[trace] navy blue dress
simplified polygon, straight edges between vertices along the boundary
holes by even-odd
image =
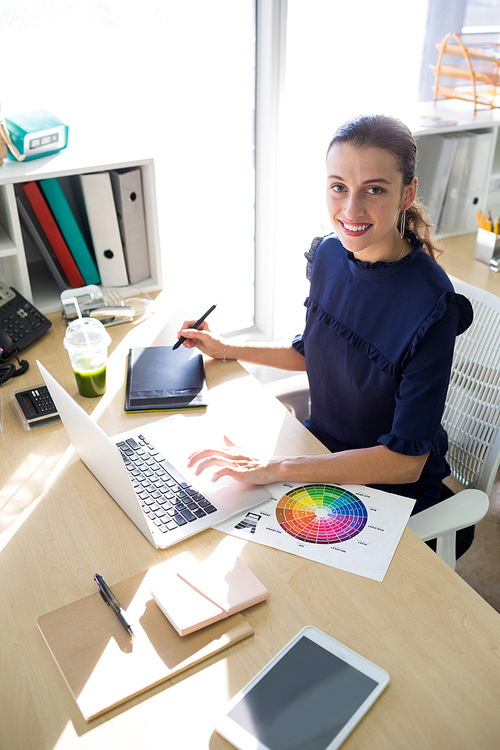
[[[407,455],[430,454],[420,478],[416,483],[400,485],[374,485],[385,491],[416,498],[415,513],[434,504],[440,500],[443,478],[450,474],[446,460],[447,436],[441,424],[456,336],[470,326],[473,316],[471,304],[464,296],[455,293],[447,274],[421,247],[420,241],[410,232],[413,249],[402,259],[394,263],[377,262],[372,264],[357,260],[353,254],[345,249],[335,234],[315,240],[307,256],[310,282],[305,329],[293,342],[295,349],[305,356],[311,396],[311,413],[306,425],[331,452],[385,445],[391,450]]]

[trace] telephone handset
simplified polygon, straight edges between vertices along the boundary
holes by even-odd
[[[16,356],[19,351],[34,342],[51,327],[51,322],[30,303],[14,289],[0,282],[0,386],[12,377],[23,374],[30,367],[26,360],[20,361]],[[13,364],[4,364],[14,357],[18,360],[21,367],[17,370]]]

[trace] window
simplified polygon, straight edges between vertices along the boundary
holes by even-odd
[[[44,108],[50,110],[69,125],[69,145],[97,141],[96,159],[108,159],[118,143],[123,144],[117,155],[152,156],[155,160],[159,220],[165,291],[195,318],[215,302],[220,303],[213,322],[220,330],[250,327],[254,324],[254,213],[255,21],[254,0],[140,0],[53,0],[49,4],[31,0],[3,0],[0,24],[3,71],[0,89],[1,117]]]
[[[423,101],[431,101],[434,96],[434,75],[430,69],[430,65],[436,63],[438,54],[435,44],[442,42],[447,33],[480,33],[489,32],[498,34],[496,41],[500,41],[500,0],[454,0],[450,4],[449,0],[429,0],[428,10],[426,23],[424,48],[422,58],[419,92],[419,99]]]
[[[465,11],[462,32],[474,30],[500,31],[500,0],[466,0]]]
[[[70,144],[93,132],[99,136],[98,158],[104,158],[116,140],[125,144],[120,154],[133,150],[155,159],[159,219],[165,291],[194,318],[215,302],[219,303],[211,324],[220,331],[252,329],[267,338],[289,337],[303,328],[306,287],[304,254],[314,235],[330,231],[324,208],[324,152],[336,127],[349,116],[375,111],[390,113],[413,104],[417,96],[427,3],[407,4],[397,0],[357,0],[356,4],[324,0],[146,0],[55,0],[44,4],[34,0],[2,0],[0,35],[4,65],[0,94],[3,116],[46,107],[70,125]],[[428,0],[431,7],[442,0]]]

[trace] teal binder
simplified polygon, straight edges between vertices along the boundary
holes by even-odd
[[[43,180],[40,180],[39,184],[47,201],[62,234],[84,279],[86,285],[100,283],[100,277],[95,263],[83,235],[61,187],[56,177]]]

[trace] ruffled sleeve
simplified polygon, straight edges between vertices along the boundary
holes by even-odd
[[[431,327],[440,321],[445,315],[452,305],[457,308],[457,327],[455,335],[459,335],[466,331],[472,323],[473,319],[473,310],[470,301],[464,296],[451,291],[445,291],[438,300],[435,307],[431,313],[422,323],[417,330],[412,340],[402,363],[402,368],[404,369],[406,362],[413,357],[418,346],[424,339]]]
[[[399,438],[391,433],[382,435],[379,439],[379,442],[387,447],[394,452],[412,456],[419,456],[431,453],[438,456],[442,450],[438,439],[430,441],[421,441]]]
[[[311,277],[313,260],[317,249],[325,237],[317,237],[313,239],[310,249],[303,255],[307,259],[306,272],[306,278],[310,281]],[[292,345],[300,354],[305,355],[305,350],[302,335],[300,334],[295,337],[292,342]]]
[[[402,365],[402,376],[395,398],[396,404],[391,431],[380,436],[377,441],[396,452],[408,455],[440,454],[446,451],[446,436],[440,425],[448,387],[456,336],[466,330],[471,325],[473,318],[472,306],[467,298],[454,292],[447,291],[439,298],[434,310],[421,325],[415,335]]]
[[[301,354],[305,357],[305,348],[303,338],[301,334],[300,334],[296,336],[295,336],[292,342],[292,346]]]
[[[312,265],[316,251],[318,247],[321,243],[325,237],[317,237],[313,239],[310,249],[303,255],[307,259],[306,272],[306,277],[310,282],[312,270]]]
[[[460,307],[461,313],[457,335],[461,334],[469,328],[473,321],[473,309],[469,299],[462,295],[454,292],[449,292],[449,301],[456,304]]]

